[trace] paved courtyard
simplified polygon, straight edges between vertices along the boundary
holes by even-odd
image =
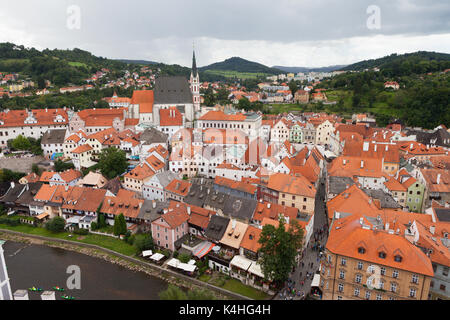
[[[32,166],[34,163],[38,164],[46,160],[45,159],[45,158],[41,156],[25,157],[21,157],[15,156],[17,157],[1,157],[0,160],[0,168],[4,169],[8,169],[13,171],[25,173],[30,173],[32,168]]]

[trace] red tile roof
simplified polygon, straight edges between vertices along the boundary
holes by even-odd
[[[297,195],[301,195],[314,198],[316,194],[316,189],[305,177],[301,176],[296,177],[281,173],[277,173],[270,176],[267,187],[270,189],[285,193]]]
[[[172,193],[185,197],[188,193],[191,186],[192,185],[188,182],[183,180],[174,179],[166,186],[165,190]]]
[[[92,147],[90,145],[86,144],[82,145],[78,147],[71,151],[72,153],[79,154],[92,150]]]
[[[183,124],[183,117],[179,110],[175,107],[167,109],[162,109],[159,111],[160,115],[160,126],[182,126]]]
[[[332,227],[326,246],[328,250],[335,254],[386,266],[400,270],[406,270],[415,273],[426,275],[431,277],[434,275],[433,268],[429,259],[420,249],[411,243],[402,235],[390,234],[384,231],[378,231],[363,229],[360,224],[359,217],[350,216],[339,220]],[[397,255],[402,256],[402,261],[398,262],[393,259]],[[386,254],[386,258],[381,258],[378,253],[382,251]],[[365,253],[359,253],[358,248],[365,247]]]
[[[68,123],[68,117],[67,112],[63,109],[32,109],[29,113],[25,110],[12,110],[0,112],[0,127],[7,127],[40,126],[59,125],[63,125]],[[36,119],[36,123],[25,123],[25,120],[28,118],[29,114],[33,115],[34,119]],[[62,122],[55,122],[56,117],[61,116]]]

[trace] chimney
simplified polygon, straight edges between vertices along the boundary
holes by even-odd
[[[346,163],[346,159],[343,159],[343,165],[347,164]]]
[[[430,232],[433,236],[435,233],[435,226],[430,226]]]
[[[361,168],[365,167],[364,166],[364,162],[365,161],[361,160]]]
[[[389,223],[386,223],[385,226],[385,230],[389,230]]]
[[[268,203],[267,206],[268,209],[272,208],[271,207],[271,203]]]
[[[441,174],[440,173],[437,175],[436,184],[438,184],[439,186],[440,182]]]
[[[15,183],[13,182],[10,183],[11,188],[12,190],[15,186]]]
[[[375,144],[374,147],[374,152],[377,152],[377,144]]]
[[[388,151],[388,145],[387,146],[386,144],[385,151]]]
[[[367,141],[363,143],[363,151],[369,151],[369,141],[368,143]]]
[[[414,149],[413,148],[413,144],[411,142],[410,146],[410,150]]]
[[[152,206],[154,210],[156,207],[156,201],[152,201]]]
[[[191,215],[191,207],[189,206],[187,206],[187,211],[188,215]]]

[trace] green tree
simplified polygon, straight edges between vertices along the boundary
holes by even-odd
[[[189,290],[187,294],[187,299],[190,300],[216,300],[216,299],[214,295],[211,291],[204,289],[196,289],[192,290]]]
[[[125,219],[123,214],[121,213],[120,215],[116,216],[115,215],[113,231],[115,236],[125,235],[127,231],[127,227]]]
[[[198,289],[190,290],[186,293],[181,289],[171,284],[170,283],[167,289],[159,293],[160,300],[214,300],[216,299],[214,295],[211,291],[204,289]]]
[[[179,262],[185,263],[189,262],[191,260],[191,256],[190,254],[183,253],[179,254],[178,259],[179,260],[181,261]]]
[[[289,84],[289,88],[293,96],[294,96],[297,91],[298,91],[298,87],[297,83],[293,80],[291,80],[291,82]]]
[[[21,135],[18,136],[18,137],[14,139],[11,143],[12,148],[16,150],[30,150],[31,146],[31,144],[29,140],[25,137]]]
[[[292,269],[296,263],[295,259],[299,251],[302,247],[303,231],[296,220],[292,220],[288,230],[286,230],[284,219],[280,219],[278,228],[276,228],[272,225],[267,225],[263,227],[259,241],[261,245],[260,251],[261,255],[260,262],[265,278],[272,281],[278,286],[282,284],[287,280]]]
[[[111,147],[113,148],[104,149],[99,156],[98,166],[100,169],[102,174],[109,179],[112,179],[121,174],[127,169],[128,165],[125,152],[119,149]]]
[[[171,284],[170,283],[168,287],[166,290],[162,291],[158,294],[160,299],[163,300],[187,300],[187,296],[185,292],[179,288]]]
[[[244,97],[243,97],[239,100],[238,105],[239,108],[244,110],[247,111],[251,109],[251,104],[248,98]]]
[[[151,235],[149,234],[137,234],[134,240],[134,244],[137,249],[142,252],[142,251],[149,250],[153,250],[154,246],[153,240]]]
[[[62,161],[59,159],[57,159],[54,163],[55,171],[57,172],[61,172],[65,171],[69,169],[73,169],[74,167],[73,163],[66,163]]]
[[[55,217],[47,222],[45,225],[46,229],[52,232],[57,233],[63,232],[65,228],[66,222],[63,218],[59,217]]]
[[[36,174],[36,175],[40,175],[40,170],[39,166],[35,163],[33,164],[32,165],[32,172]]]

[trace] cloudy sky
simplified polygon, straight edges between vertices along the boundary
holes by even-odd
[[[450,4],[449,0],[244,0],[66,0],[15,0],[0,8],[0,42],[8,41],[40,49],[53,48],[65,49],[75,47],[90,51],[96,55],[111,58],[142,59],[190,66],[194,41],[199,64],[203,66],[235,56],[270,65],[317,67],[351,63],[370,58],[376,58],[393,53],[403,53],[424,50],[450,53]]]

